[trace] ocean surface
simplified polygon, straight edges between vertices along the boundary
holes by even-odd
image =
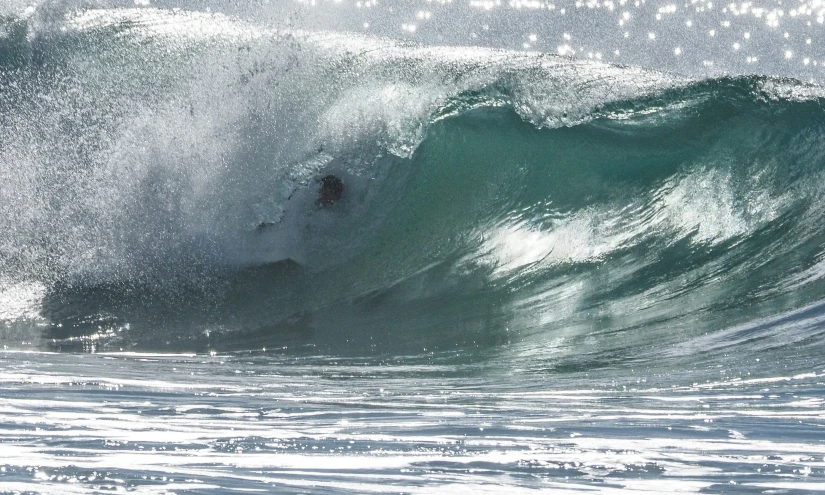
[[[0,16],[0,494],[447,493],[767,493],[825,493],[825,6],[821,1],[714,4],[710,2],[429,0],[420,2],[338,1],[6,1]],[[335,173],[346,185],[342,199],[327,208],[317,205],[319,178]]]

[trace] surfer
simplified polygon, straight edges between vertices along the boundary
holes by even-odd
[[[344,185],[340,178],[332,174],[329,174],[320,179],[319,183],[321,185],[316,203],[319,207],[326,207],[330,206],[335,202],[341,199],[344,189]]]
[[[319,207],[323,208],[331,206],[342,197],[344,189],[344,185],[342,180],[333,174],[329,174],[318,180],[320,187],[315,204]],[[263,222],[257,225],[255,230],[260,233],[276,226],[278,222]]]

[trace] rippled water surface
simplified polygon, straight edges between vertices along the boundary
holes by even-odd
[[[533,491],[610,493],[625,489],[641,492],[755,493],[789,489],[796,493],[819,493],[825,486],[825,445],[822,440],[825,369],[806,360],[787,360],[788,374],[753,377],[766,363],[744,363],[730,368],[710,364],[694,370],[660,373],[643,364],[639,369],[579,373],[560,378],[538,370],[516,367],[490,355],[471,365],[459,356],[436,355],[348,360],[320,357],[287,357],[255,353],[204,356],[147,354],[69,355],[6,352],[2,357],[2,405],[0,419],[2,490],[10,492],[67,493],[130,491],[141,493],[415,493]]]

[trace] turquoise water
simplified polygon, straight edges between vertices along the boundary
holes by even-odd
[[[2,493],[330,493],[559,492],[817,493],[825,489],[823,314],[825,95],[816,84],[781,77],[683,75],[535,52],[402,41],[352,31],[300,28],[301,19],[253,21],[192,8],[99,8],[57,3],[5,18],[0,38],[0,479]],[[328,209],[316,207],[317,179],[332,172],[346,184],[343,199]]]

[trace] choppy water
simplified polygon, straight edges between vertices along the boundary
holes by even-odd
[[[812,493],[825,491],[824,290],[825,97],[811,62],[797,67],[763,62],[763,75],[720,75],[694,64],[680,76],[641,54],[624,66],[510,48],[511,36],[464,46],[404,26],[423,43],[380,36],[403,14],[392,7],[292,4],[206,9],[204,5],[105,5],[101,3],[47,2],[34,7],[7,6],[0,34],[0,422],[0,491],[12,493],[249,493],[641,492]],[[344,199],[329,208],[316,207],[317,178],[335,172],[345,183]],[[453,27],[481,21],[454,5]],[[351,13],[372,9],[367,22]]]
[[[669,370],[645,361],[592,373],[566,373],[539,368],[518,349],[498,349],[503,356],[446,354],[359,359],[243,353],[211,356],[130,354],[78,355],[6,353],[3,357],[0,462],[3,491],[46,493],[132,492],[141,493],[449,493],[616,492],[623,490],[654,493],[820,493],[825,485],[825,447],[822,443],[824,369],[812,366],[813,360],[790,358],[724,359]]]

